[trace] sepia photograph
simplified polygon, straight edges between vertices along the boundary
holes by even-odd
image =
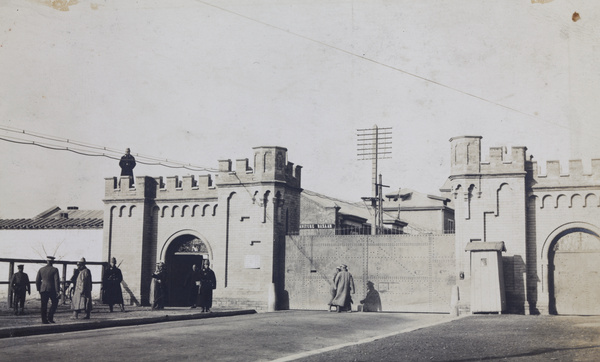
[[[17,361],[101,360],[198,361],[596,361],[600,359],[600,60],[600,4],[592,0],[424,1],[392,0],[5,0],[0,2],[0,339],[1,359]]]

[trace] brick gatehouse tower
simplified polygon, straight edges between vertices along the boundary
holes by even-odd
[[[214,294],[214,305],[221,306],[250,307],[263,311],[275,303],[286,303],[282,290],[285,234],[299,229],[301,181],[301,167],[287,161],[287,149],[282,147],[255,147],[252,167],[247,158],[235,160],[235,171],[230,160],[220,160],[218,172],[214,175],[187,176],[160,177],[138,176],[133,183],[129,176],[105,178],[103,260],[116,256],[124,277],[124,293],[130,303],[148,305],[151,276],[157,262],[165,262],[168,278],[168,306],[185,306],[189,297],[183,285],[185,277],[195,263],[200,264],[203,259],[209,259],[217,278],[217,288]]]

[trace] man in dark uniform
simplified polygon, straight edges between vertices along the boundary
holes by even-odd
[[[11,285],[14,295],[13,305],[14,307],[14,315],[24,314],[24,308],[26,293],[30,294],[30,282],[27,274],[23,272],[24,265],[18,265],[18,272],[13,275],[11,281]]]
[[[119,165],[121,168],[121,176],[131,176],[133,179],[133,169],[135,168],[136,164],[135,158],[130,154],[130,150],[131,149],[127,148],[125,154],[121,158]]]
[[[53,267],[53,264],[55,257],[51,256],[47,256],[47,265],[39,269],[36,279],[36,287],[41,297],[41,315],[43,324],[55,323],[54,317],[58,304],[58,295],[60,288],[59,273],[57,268]],[[52,303],[49,312],[48,310],[48,303],[49,299]]]
[[[202,263],[202,268],[200,272],[200,283],[198,303],[201,308],[201,312],[211,312],[210,309],[212,306],[213,289],[216,289],[216,279],[214,271],[209,267],[211,262],[207,259],[204,259]]]
[[[189,289],[189,297],[190,297],[189,301],[192,309],[197,307],[198,294],[199,290],[199,286],[201,278],[201,274],[196,264],[192,265],[192,271],[188,274],[184,282],[184,286]]]

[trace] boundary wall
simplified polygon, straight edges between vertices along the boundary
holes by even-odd
[[[289,309],[304,309],[313,310],[326,309],[331,296],[335,268],[341,264],[346,264],[354,279],[356,293],[352,296],[353,302],[352,308],[356,311],[359,303],[366,295],[366,282],[372,281],[381,298],[383,311],[410,312],[450,313],[452,288],[456,285],[454,234],[433,235],[429,234],[415,235],[397,235],[305,236],[286,236],[285,279],[285,287],[289,300]]]

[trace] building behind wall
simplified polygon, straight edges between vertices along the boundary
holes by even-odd
[[[65,209],[54,206],[30,218],[12,219],[0,219],[0,248],[2,258],[26,260],[39,260],[44,261],[47,255],[55,256],[58,261],[78,261],[83,256],[90,262],[101,261],[103,226],[103,210],[81,210],[75,206],[70,206]],[[21,261],[17,264],[24,264],[24,270],[33,282],[39,268],[45,265],[45,261],[40,263]],[[9,281],[9,262],[2,262],[0,266],[0,281]],[[57,264],[62,281],[63,275],[67,281],[72,275],[75,265],[71,265],[68,269]],[[94,282],[101,280],[101,266],[90,266]],[[0,297],[6,297],[9,291],[6,284],[0,290]],[[99,295],[100,286],[95,283],[93,292],[94,296]],[[35,285],[32,285],[32,298],[36,298],[40,295],[35,291]]]
[[[526,157],[526,147],[513,147],[510,154],[502,147],[491,147],[488,161],[481,160],[481,136],[465,136],[451,138],[451,171],[448,180],[441,190],[452,202],[455,210],[457,274],[461,276],[459,288],[463,305],[467,305],[470,293],[471,269],[469,253],[465,251],[467,244],[474,242],[504,242],[506,249],[503,258],[503,271],[508,313],[600,314],[597,301],[600,297],[600,274],[597,266],[600,259],[600,160],[591,160],[591,172],[584,173],[581,161],[570,161],[568,174],[561,174],[559,162],[549,160],[545,176],[539,173],[537,163]]]
[[[128,291],[133,303],[147,304],[152,273],[158,261],[166,264],[168,279],[168,305],[187,305],[189,296],[183,283],[193,264],[200,264],[203,259],[209,259],[217,278],[217,288],[214,295],[216,305],[247,307],[263,310],[268,308],[270,287],[278,294],[283,278],[284,242],[286,232],[298,231],[301,176],[301,167],[287,161],[287,149],[280,147],[255,147],[252,167],[247,159],[237,159],[233,170],[231,160],[221,160],[214,179],[209,175],[159,178],[139,175],[131,188],[129,177],[112,177],[105,180],[106,186],[103,255],[106,261],[113,256],[123,261],[121,266]],[[276,299],[284,303],[284,296],[279,295]]]

